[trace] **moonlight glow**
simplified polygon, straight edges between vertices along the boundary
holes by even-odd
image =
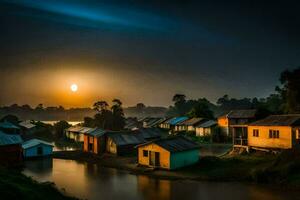
[[[78,89],[78,88],[77,84],[72,84],[70,87],[70,88],[72,92],[76,92]]]

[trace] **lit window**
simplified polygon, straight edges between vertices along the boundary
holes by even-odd
[[[259,137],[259,130],[257,129],[253,129],[253,137]]]
[[[269,130],[269,138],[279,138],[280,137],[279,130]]]

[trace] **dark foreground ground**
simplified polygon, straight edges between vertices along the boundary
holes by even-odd
[[[20,172],[20,170],[16,170],[8,169],[1,167],[0,170],[0,199],[7,200],[34,200],[38,199],[51,200],[55,199],[56,200],[72,200],[77,198],[68,197],[57,189],[53,183],[39,183],[28,177],[27,177]]]
[[[277,185],[293,188],[300,189],[300,150],[295,150],[293,151],[285,151],[278,155],[267,154],[263,153],[256,153],[241,155],[228,155],[220,157],[202,157],[198,163],[194,165],[173,171],[161,170],[138,166],[135,157],[118,157],[106,154],[101,156],[97,156],[79,151],[69,152],[57,152],[52,156],[55,158],[67,159],[98,164],[104,167],[108,167],[126,170],[134,174],[141,174],[164,179],[185,179],[207,181],[238,181],[258,183]]]

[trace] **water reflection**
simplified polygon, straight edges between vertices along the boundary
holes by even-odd
[[[177,200],[199,199],[203,200],[220,199],[228,199],[232,200],[239,199],[251,200],[255,199],[274,200],[280,200],[297,199],[299,196],[292,192],[287,192],[264,187],[260,186],[248,185],[237,183],[223,183],[207,182],[185,181],[174,181],[154,179],[146,176],[136,176],[120,170],[105,168],[98,165],[82,163],[74,161],[54,159],[27,161],[24,174],[31,176],[39,181],[54,181],[59,188],[64,188],[67,193],[74,195],[80,198],[97,199],[121,199],[125,200],[130,199],[143,199],[147,200],[158,199],[169,200],[173,199]]]

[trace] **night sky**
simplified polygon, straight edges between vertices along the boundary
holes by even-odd
[[[9,105],[13,103],[34,105],[41,103],[48,105],[62,105],[66,107],[77,107],[90,106],[97,100],[103,99],[109,101],[114,98],[120,98],[126,106],[142,102],[148,105],[170,105],[174,93],[184,93],[189,98],[200,98],[205,97],[214,102],[225,94],[234,97],[264,97],[273,92],[278,80],[280,72],[288,68],[294,68],[300,65],[300,5],[294,1],[191,1],[187,0],[171,1],[112,0],[108,1],[46,0],[0,0],[0,72],[1,76],[0,93],[0,105]],[[69,89],[71,83],[78,83],[79,91],[73,94]]]

